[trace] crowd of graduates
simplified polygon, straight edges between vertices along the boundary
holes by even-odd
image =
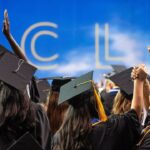
[[[13,37],[10,31],[10,24],[7,11],[4,12],[3,32],[13,51],[10,51],[4,47],[1,42],[0,49],[0,132],[0,150],[150,150],[150,99],[149,101],[150,88],[148,70],[144,64],[137,64],[137,66],[127,68],[120,65],[113,65],[114,71],[105,75],[105,83],[102,87],[98,88],[93,80],[93,70],[83,75],[76,77],[51,77],[39,78],[33,75],[38,69],[30,64],[29,64],[20,47]]]

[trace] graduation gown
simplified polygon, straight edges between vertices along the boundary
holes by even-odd
[[[43,107],[39,104],[35,104],[36,106],[36,111],[37,109],[36,114],[37,118],[36,119],[36,138],[37,140],[44,150],[50,150],[51,148],[51,134],[49,122],[47,115]]]
[[[139,144],[136,148],[136,150],[150,150],[150,132],[148,132],[144,137],[143,140],[141,137],[142,142],[141,140],[140,146]]]
[[[119,90],[119,88],[115,88],[113,89],[108,92],[105,91],[107,90],[103,90],[100,94],[104,107],[105,111],[108,117],[111,113],[114,101],[114,99]]]
[[[44,150],[50,150],[51,148],[51,138],[49,122],[45,111],[44,110],[39,104],[36,104],[32,103],[33,107],[35,110],[36,115],[35,116],[35,128],[31,129],[23,128],[25,127],[21,126],[14,130],[10,129],[1,129],[0,127],[0,150],[7,150],[7,148],[11,145],[20,137],[27,132],[28,132],[34,137]]]
[[[107,122],[98,124],[99,125],[94,126],[90,135],[89,136],[93,149],[94,150],[128,150],[132,149],[133,145],[135,145],[136,144],[138,140],[140,135],[141,129],[137,114],[136,113],[134,110],[130,110],[128,113],[121,115],[115,115],[110,117]]]
[[[141,137],[138,143],[138,147],[137,145],[136,150],[150,150],[150,110],[148,110],[147,115],[145,122],[145,129],[147,126],[147,129],[143,135]]]

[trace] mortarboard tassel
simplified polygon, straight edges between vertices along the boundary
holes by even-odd
[[[91,83],[93,87],[94,93],[95,99],[96,97],[97,109],[100,122],[102,122],[108,121],[106,120],[108,119],[103,106],[101,99],[98,93],[97,92],[96,88],[95,88],[93,80],[89,80],[87,81],[76,85],[76,87],[87,83],[90,82],[91,82]],[[98,121],[97,123],[91,124],[94,126],[99,123]]]
[[[102,121],[107,121],[107,119],[108,119],[103,106],[100,96],[98,94],[96,89],[94,85],[94,83],[92,80],[92,85],[94,90],[94,94],[96,99],[97,106],[99,119]]]

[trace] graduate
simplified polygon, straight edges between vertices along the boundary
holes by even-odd
[[[3,33],[5,36],[11,47],[13,51],[19,58],[24,60],[24,61],[28,62],[28,61],[22,52],[22,50],[18,43],[15,40],[10,31],[10,23],[7,10],[5,10],[4,13],[3,30],[2,28]],[[29,89],[28,92],[29,90],[30,95],[29,95],[32,101],[36,102],[36,103],[40,102],[40,96],[38,92],[36,81],[36,77],[33,76],[31,80],[28,85]]]
[[[108,116],[112,115],[111,114],[114,101],[114,99],[119,90],[119,87],[112,82],[111,81],[110,81],[106,81],[110,83],[111,82],[111,85],[113,85],[111,89],[108,91],[107,91],[104,89],[100,94],[104,107],[107,115]]]
[[[70,104],[64,120],[61,127],[56,133],[53,138],[52,143],[52,150],[130,150],[136,143],[139,137],[140,133],[140,126],[139,119],[141,112],[143,92],[142,93],[144,79],[142,80],[138,79],[138,78],[133,81],[134,83],[133,99],[132,100],[130,111],[122,115],[118,115],[112,116],[107,119],[102,106],[99,102],[99,98],[94,87],[93,81],[92,80],[93,74],[94,73],[90,72],[62,86],[60,90],[59,101],[58,103],[60,104],[66,101]],[[95,113],[98,113],[100,118],[102,122],[94,125],[89,122]],[[140,68],[139,74],[145,69],[141,64]]]
[[[63,121],[64,117],[64,115],[69,106],[67,102],[64,103],[60,105],[58,105],[58,100],[60,89],[61,86],[67,83],[73,79],[74,78],[68,77],[49,77],[51,78],[46,78],[46,80],[52,80],[51,85],[50,95],[49,97],[48,104],[47,115],[49,119],[49,121],[51,128],[52,135],[56,134],[55,133],[60,127]]]
[[[148,75],[147,80],[146,78],[144,82],[143,95],[143,101],[144,99],[143,106],[143,112],[146,112],[147,117],[146,118],[144,121],[143,131],[142,131],[140,139],[138,143],[137,144],[135,149],[138,150],[149,150],[150,148],[150,100],[149,96],[150,92],[150,87],[149,80],[150,82],[150,78]],[[132,73],[132,78],[135,79],[138,77],[139,78],[143,78],[143,76],[140,76],[139,71],[137,66]],[[145,74],[148,72],[143,72],[143,74]]]
[[[100,94],[101,98],[103,102],[104,106],[107,116],[111,115],[113,105],[114,101],[114,99],[119,90],[119,88],[111,79],[110,81],[110,77],[123,71],[127,69],[124,65],[111,65],[111,66],[113,70],[113,71],[109,73],[104,75],[104,76],[106,80],[107,84],[109,84],[111,88],[110,89],[108,88],[107,90],[107,88],[103,90]]]
[[[46,112],[47,112],[49,98],[50,94],[50,90],[51,88],[49,82],[46,80],[41,79],[37,79],[36,82],[37,87],[39,95],[39,105],[40,103],[41,107],[42,105]]]
[[[35,104],[30,101],[29,96],[27,92],[27,86],[31,79],[36,69],[36,68],[32,66],[26,62],[20,59],[13,54],[8,51],[9,50],[0,49],[0,71],[1,69],[0,76],[0,148],[1,150],[5,150],[19,138],[24,134],[28,132],[34,137],[44,150],[49,150],[51,145],[50,132],[49,123],[46,115],[40,105]]]
[[[131,107],[131,103],[133,96],[133,82],[131,78],[131,73],[133,69],[133,67],[129,68],[121,72],[116,74],[109,77],[109,79],[115,83],[120,89],[117,93],[114,99],[112,110],[112,114],[123,114],[129,111]]]

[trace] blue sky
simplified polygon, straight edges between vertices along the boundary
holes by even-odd
[[[37,0],[0,0],[0,26],[2,26],[3,14],[4,9],[8,9],[11,26],[11,31],[19,44],[21,45],[23,36],[29,27],[40,22],[54,23],[57,27],[47,26],[42,26],[34,28],[27,36],[25,43],[25,51],[29,61],[38,66],[51,66],[56,64],[59,66],[52,70],[40,70],[35,74],[40,77],[59,75],[79,75],[93,69],[95,70],[94,80],[98,80],[103,73],[111,71],[110,69],[97,69],[95,66],[95,24],[98,23],[100,27],[99,39],[100,53],[99,60],[103,66],[108,66],[111,64],[123,64],[129,67],[142,62],[148,65],[150,57],[146,49],[150,42],[150,30],[149,26],[150,22],[150,11],[149,7],[150,1],[148,0],[98,0],[87,0],[89,1],[81,0]],[[105,59],[104,42],[104,26],[107,22],[109,25],[109,50],[111,57],[122,57],[121,61],[109,61]],[[34,47],[37,55],[43,58],[57,54],[58,58],[54,61],[44,62],[37,60],[31,51],[31,44],[36,34],[37,36]],[[0,43],[10,49],[9,45],[4,36],[0,32]],[[49,35],[51,31],[59,37],[55,38]],[[45,36],[42,31],[47,31]]]

